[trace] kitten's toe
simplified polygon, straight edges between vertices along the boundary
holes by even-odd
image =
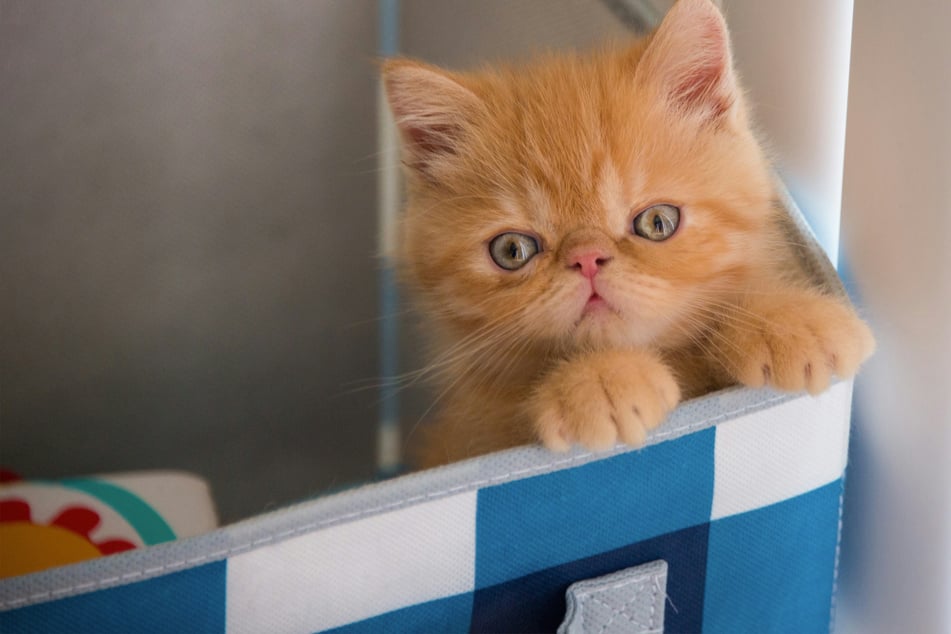
[[[816,395],[827,389],[831,382],[832,378],[832,365],[827,357],[820,356],[816,361],[808,362],[804,369],[804,374],[806,389],[811,395]]]
[[[783,337],[770,337],[770,347],[772,351],[772,361],[770,383],[779,389],[792,392],[798,392],[806,389],[811,371],[812,359],[822,358],[816,354],[815,343],[806,337],[790,333]]]
[[[750,387],[759,388],[771,383],[774,372],[772,353],[765,339],[757,339],[751,337],[737,345],[738,350],[743,350],[742,354],[735,360],[727,359],[731,366],[731,372],[739,382]]]
[[[581,426],[578,440],[579,444],[588,449],[595,451],[603,451],[612,448],[618,441],[618,428],[616,423],[612,418],[602,424],[589,424]]]
[[[857,371],[860,365],[871,355],[875,345],[871,330],[850,308],[842,305],[826,311],[822,318],[815,318],[808,324],[812,339],[803,342],[801,350],[805,351],[804,374],[805,389],[813,395],[820,393],[829,387],[835,377],[846,379],[852,377]]]
[[[643,445],[646,439],[647,429],[638,407],[631,407],[619,411],[614,420],[620,440],[627,445],[637,447]]]
[[[858,370],[860,365],[871,356],[876,346],[875,340],[870,328],[866,323],[854,315],[850,315],[848,319],[837,325],[834,334],[835,340],[834,353],[830,361],[836,375],[842,378],[848,378],[854,375]]]
[[[681,389],[672,373],[666,371],[655,374],[655,378],[656,382],[655,387],[660,395],[663,406],[663,412],[662,417],[664,418],[680,403],[682,396]],[[663,420],[659,420],[658,424]]]
[[[547,449],[558,452],[565,452],[569,450],[573,441],[568,432],[567,427],[557,407],[546,407],[536,417],[535,426],[536,432],[541,442]]]

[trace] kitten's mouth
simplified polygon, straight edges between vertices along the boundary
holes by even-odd
[[[604,310],[610,310],[611,308],[607,301],[596,292],[592,291],[585,304],[582,311],[582,316],[584,316],[596,312]]]

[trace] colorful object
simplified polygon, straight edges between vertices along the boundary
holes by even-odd
[[[8,470],[4,470],[0,493],[0,579],[65,565],[174,540],[179,536],[196,535],[216,527],[210,496],[203,482],[192,476],[168,472],[130,474],[56,481],[24,481]],[[178,525],[179,531],[174,530],[170,523]]]
[[[90,534],[100,523],[100,517],[93,509],[77,506],[65,508],[46,525],[34,523],[29,505],[25,500],[13,498],[0,501],[0,578],[24,574],[51,567],[73,563],[134,548],[136,544],[124,539],[112,539],[96,542]]]

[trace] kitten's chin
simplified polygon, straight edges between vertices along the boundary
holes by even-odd
[[[641,346],[649,344],[651,339],[643,329],[639,329],[631,325],[616,311],[609,306],[605,305],[586,309],[574,325],[571,334],[572,342],[579,348],[593,348],[597,349],[634,346]]]

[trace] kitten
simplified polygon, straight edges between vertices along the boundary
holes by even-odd
[[[383,68],[385,89],[403,141],[408,193],[399,258],[402,271],[429,323],[435,358],[427,370],[436,377],[438,414],[418,449],[419,464],[430,466],[538,440],[551,449],[564,450],[574,443],[601,450],[619,441],[638,446],[681,400],[735,383],[817,393],[827,388],[833,376],[850,377],[875,348],[871,332],[845,300],[811,285],[784,235],[771,168],[750,127],[747,109],[734,72],[726,24],[711,0],[678,0],[655,32],[630,46],[587,55],[548,55],[522,67],[492,67],[469,73],[448,72],[412,60],[391,60]]]

